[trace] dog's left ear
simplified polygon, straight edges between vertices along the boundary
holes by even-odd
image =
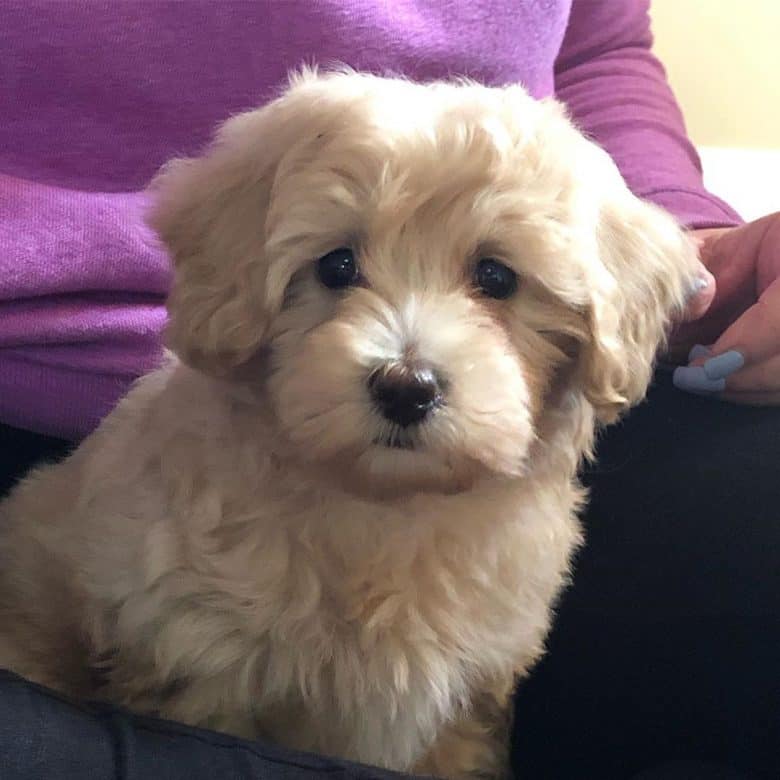
[[[590,270],[594,276],[589,280],[590,300],[588,305],[589,339],[582,352],[582,377],[585,395],[594,407],[598,421],[606,424],[614,421],[627,409],[642,400],[649,384],[657,351],[664,341],[670,320],[681,313],[692,286],[698,266],[694,245],[671,216],[658,207],[635,198],[621,185],[616,197],[606,201],[601,210],[598,231],[598,260]]]
[[[261,110],[235,117],[224,124],[203,158],[175,160],[163,168],[151,185],[154,204],[147,220],[166,245],[173,259],[174,279],[168,301],[169,319],[165,342],[185,363],[212,374],[225,375],[251,358],[262,346],[274,308],[280,306],[283,290],[269,289],[264,251],[264,226],[275,169],[283,146],[272,113],[276,107],[272,104]]]

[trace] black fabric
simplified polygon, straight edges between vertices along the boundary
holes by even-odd
[[[562,600],[546,657],[518,693],[512,753],[523,780],[742,780],[780,777],[780,451],[780,410],[730,406],[678,393],[662,375],[646,403],[605,435],[599,446],[599,465],[584,475],[593,493],[585,521],[589,540],[578,559],[574,583]],[[331,761],[101,708],[75,707],[8,674],[0,676],[0,779],[57,778],[188,780],[327,777],[364,778],[392,776],[374,770]],[[36,461],[56,459],[66,453],[69,445],[0,426],[0,485],[7,487]]]
[[[513,750],[516,764],[524,766],[524,778],[626,778],[657,762],[684,759],[714,760],[770,778],[780,777],[780,414],[780,409],[744,408],[681,393],[662,374],[646,402],[604,437],[598,448],[598,464],[584,476],[592,491],[586,519],[587,542],[577,560],[573,587],[564,595],[548,645],[549,653],[518,692]]]
[[[710,762],[685,761],[667,763],[642,772],[634,776],[630,780],[749,780],[748,775],[727,766]],[[570,777],[582,777],[582,775],[574,775]]]
[[[72,443],[18,429],[0,423],[0,497],[6,494],[12,487],[32,466],[45,462],[55,461],[65,456],[74,447]]]

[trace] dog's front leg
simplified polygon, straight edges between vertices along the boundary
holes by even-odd
[[[509,743],[512,695],[514,684],[513,679],[474,697],[471,708],[443,727],[434,743],[424,758],[415,767],[415,773],[431,775],[449,780],[509,780],[512,776],[509,764]]]
[[[75,699],[89,698],[94,692],[94,681],[86,661],[87,651],[77,637],[58,634],[53,631],[41,630],[37,631],[18,615],[11,616],[8,611],[0,608],[0,622],[3,634],[0,638],[0,669],[6,669],[30,681]]]

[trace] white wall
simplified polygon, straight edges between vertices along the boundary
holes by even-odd
[[[652,13],[657,53],[666,67],[670,81],[682,106],[691,137],[701,150],[708,187],[729,201],[748,219],[780,209],[780,0],[653,0]]]
[[[780,0],[654,0],[651,5],[657,52],[667,68],[669,78],[685,110],[690,132],[696,142],[708,146],[731,146],[765,148],[780,148]]]

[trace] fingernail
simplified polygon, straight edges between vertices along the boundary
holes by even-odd
[[[688,298],[694,298],[700,294],[710,286],[712,280],[709,275],[699,275],[691,282],[688,293]]]
[[[703,365],[704,372],[709,380],[722,380],[742,368],[745,363],[745,358],[738,350],[731,350],[707,360]]]
[[[709,378],[701,366],[694,367],[688,366],[676,368],[673,374],[673,383],[675,387],[681,390],[698,394],[708,395],[720,392],[725,389],[725,378],[713,379]]]
[[[711,349],[705,345],[697,344],[693,346],[688,355],[688,362],[692,362],[700,358],[704,358],[709,357],[711,353]]]

